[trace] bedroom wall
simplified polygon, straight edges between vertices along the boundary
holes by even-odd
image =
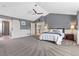
[[[77,26],[77,16],[76,15],[72,15],[58,14],[51,14],[53,13],[46,15],[48,16],[43,17],[43,16],[39,18],[40,22],[42,20],[46,20],[44,21],[48,24],[48,28],[65,28],[65,33],[67,34],[71,34],[72,32],[70,28],[71,24],[75,24],[73,25]],[[74,40],[77,40],[77,29],[75,29],[74,32]],[[77,28],[77,27],[76,26],[76,28]]]
[[[9,33],[11,36],[11,20],[0,18],[0,22],[2,23],[2,21],[8,21],[9,23],[9,27],[10,25],[9,29]],[[2,35],[2,31],[1,30],[0,35]]]
[[[75,20],[76,16],[67,15],[61,14],[52,14],[52,13],[48,15],[44,18],[46,21],[46,23],[48,23],[49,28],[62,28],[69,29],[71,24],[71,21]]]
[[[70,28],[71,24],[75,24],[73,25],[77,26],[77,16],[75,15],[71,15],[59,14],[51,14],[47,15],[44,19],[46,19],[46,23],[47,23],[49,28],[65,28],[65,33],[67,34],[71,34],[72,32]],[[74,40],[78,41],[77,40],[77,29],[75,29],[73,33],[74,35]],[[76,26],[76,28],[77,28],[77,27]]]
[[[30,35],[31,22],[31,21],[23,19],[16,18],[12,17],[12,18],[8,16],[9,17],[6,17],[2,15],[0,15],[0,22],[5,21],[9,21],[10,25],[9,29],[10,27],[10,37],[12,38],[16,38],[28,36]],[[21,21],[25,21],[26,23],[26,25],[24,26],[21,25]],[[26,27],[26,28],[23,27],[27,26]]]
[[[12,32],[11,30],[12,34],[11,37],[14,38],[16,38],[28,36],[30,35],[30,28],[28,29],[20,29],[20,21],[18,20],[13,20],[12,23]]]

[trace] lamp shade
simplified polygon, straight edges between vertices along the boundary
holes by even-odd
[[[75,29],[75,25],[71,25],[70,29],[71,27],[71,29]]]

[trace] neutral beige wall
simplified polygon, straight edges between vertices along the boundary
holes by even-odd
[[[13,28],[11,32],[12,32],[12,38],[16,38],[28,36],[30,35],[30,29],[21,30],[20,27],[20,22],[17,20],[13,20],[12,23],[12,28]]]

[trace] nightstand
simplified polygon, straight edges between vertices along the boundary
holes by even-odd
[[[65,34],[65,38],[63,39],[70,40],[74,41],[74,34]]]

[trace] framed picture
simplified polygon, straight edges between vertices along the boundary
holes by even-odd
[[[21,25],[25,25],[24,26],[26,25],[26,21],[21,21]]]
[[[24,20],[20,20],[20,29],[23,30],[30,29],[30,25],[31,26],[29,21]]]
[[[20,29],[24,30],[27,29],[26,21],[22,20],[20,22]]]

